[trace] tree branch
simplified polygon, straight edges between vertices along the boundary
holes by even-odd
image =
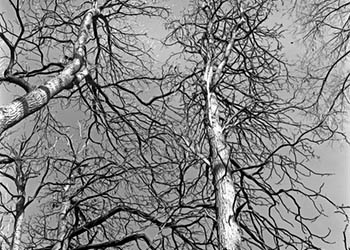
[[[76,248],[73,249],[77,250],[96,249],[103,249],[108,247],[112,247],[121,246],[132,241],[136,241],[141,239],[146,242],[146,243],[151,249],[155,249],[151,244],[151,242],[145,234],[134,234],[132,235],[126,236],[126,237],[120,240],[117,240],[100,243],[96,244],[92,244],[83,246],[80,246]]]
[[[71,88],[74,80],[76,80],[76,74],[82,69],[85,62],[85,45],[88,39],[93,17],[99,14],[99,9],[92,9],[86,13],[82,23],[77,41],[75,45],[75,49],[74,58],[71,63],[67,65],[59,75],[25,95],[15,100],[11,103],[5,106],[0,107],[0,135],[6,130],[18,123],[25,118],[43,107],[50,101],[50,99],[63,90]]]

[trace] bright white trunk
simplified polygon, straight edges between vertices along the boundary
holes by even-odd
[[[235,221],[235,211],[236,207],[235,205],[236,193],[234,187],[234,182],[232,174],[232,166],[229,159],[230,157],[228,148],[226,146],[226,142],[223,133],[223,129],[219,120],[219,106],[216,94],[210,91],[210,86],[213,78],[212,67],[207,67],[205,78],[207,85],[207,91],[208,97],[207,101],[208,107],[207,109],[210,126],[208,129],[209,131],[211,148],[213,149],[211,162],[214,179],[216,202],[216,215],[218,226],[218,232],[219,250],[238,250],[240,243],[240,237],[238,225]]]
[[[239,229],[234,219],[235,206],[234,208],[236,195],[234,187],[234,182],[230,174],[230,171],[227,171],[225,166],[223,164],[219,164],[214,167],[214,178],[216,187],[216,202],[217,218],[218,228],[219,250],[235,250],[239,249],[240,239]]]

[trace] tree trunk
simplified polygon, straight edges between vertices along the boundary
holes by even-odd
[[[219,120],[219,107],[216,94],[210,90],[211,83],[213,79],[213,68],[208,65],[204,78],[207,85],[207,108],[209,124],[208,130],[210,138],[210,144],[212,151],[211,163],[214,180],[216,200],[216,214],[218,229],[219,250],[235,250],[239,249],[240,241],[240,236],[238,226],[235,221],[236,197],[236,193],[234,187],[234,182],[232,174],[232,166],[230,163],[230,157],[223,133],[223,129]]]
[[[236,195],[234,187],[234,182],[231,176],[231,171],[228,171],[226,166],[222,164],[217,164],[213,169],[215,185],[216,193],[215,191],[216,199],[216,208],[218,228],[219,250],[238,250],[240,242],[240,236],[238,226],[235,221],[235,203]]]
[[[24,220],[25,204],[26,191],[25,193],[26,181],[26,177],[24,172],[23,171],[24,166],[23,165],[21,161],[17,161],[15,162],[16,172],[16,181],[17,195],[15,205],[15,213],[13,235],[11,242],[10,249],[13,250],[18,250],[23,248],[23,246],[21,246],[21,240],[23,224]]]
[[[22,229],[23,225],[24,217],[24,206],[23,206],[22,205],[20,211],[16,211],[17,214],[15,220],[13,237],[11,242],[11,246],[10,249],[13,250],[17,250],[22,249],[21,242]],[[18,203],[20,202],[22,203],[22,198],[23,200],[23,205],[24,205],[24,201],[24,197],[19,198],[21,199]],[[15,206],[18,207],[20,206]]]

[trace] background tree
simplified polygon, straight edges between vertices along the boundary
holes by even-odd
[[[279,7],[275,1],[193,1],[181,20],[175,20],[167,25],[170,33],[167,41],[181,51],[168,59],[168,64],[157,66],[148,46],[151,42],[140,24],[150,17],[163,22],[169,11],[163,5],[144,1],[34,1],[9,2],[17,23],[2,15],[1,36],[7,47],[4,54],[8,64],[1,84],[21,86],[28,94],[11,104],[0,108],[5,115],[14,106],[25,115],[10,123],[3,123],[7,118],[0,118],[2,128],[0,164],[1,176],[12,180],[14,184],[1,185],[1,194],[8,192],[14,199],[8,196],[1,201],[3,222],[12,216],[10,230],[2,234],[2,249],[49,249],[218,249],[226,247],[232,249],[229,230],[239,230],[240,249],[316,248],[327,239],[327,230],[313,232],[313,221],[323,213],[318,204],[331,203],[321,192],[306,185],[306,177],[314,173],[305,161],[313,156],[312,145],[328,140],[334,132],[319,114],[310,109],[298,81],[292,78],[281,52],[280,30],[269,22],[269,18]],[[45,96],[44,102],[36,106],[38,100],[28,101],[35,91]],[[13,124],[32,112],[36,113],[9,130]],[[14,219],[23,214],[20,228]],[[225,195],[227,187],[233,195]],[[308,117],[310,123],[305,123],[303,117]],[[315,209],[312,213],[304,207]]]
[[[308,187],[306,177],[316,173],[304,162],[314,156],[313,145],[326,141],[336,133],[328,118],[329,112],[314,110],[306,96],[307,89],[311,88],[288,70],[292,68],[282,55],[281,32],[280,25],[274,25],[269,21],[280,7],[279,1],[195,1],[190,11],[180,20],[172,22],[170,26],[174,29],[169,38],[169,44],[181,45],[182,50],[174,57],[173,61],[183,59],[187,64],[179,72],[188,72],[183,78],[187,80],[181,89],[185,115],[184,128],[180,133],[192,145],[197,147],[199,156],[205,155],[213,173],[213,184],[216,191],[216,197],[226,201],[222,205],[216,201],[218,238],[224,237],[224,227],[236,227],[230,222],[231,218],[239,224],[243,249],[278,249],[282,247],[299,249],[312,248],[318,249],[321,241],[327,242],[327,232],[315,234],[312,229],[312,222],[323,214],[316,201],[321,199],[334,205],[320,191]],[[229,239],[219,241],[219,249],[236,249],[234,245],[235,239]],[[233,185],[236,191],[224,191],[227,197],[220,197],[220,180],[224,181],[227,189]],[[217,177],[217,163],[224,169],[222,176]],[[227,206],[229,216],[222,218],[224,209],[219,206]],[[305,212],[305,206],[314,209],[313,216],[308,216],[310,211]],[[231,236],[236,229],[229,230]],[[294,227],[298,224],[300,229]],[[311,101],[315,101],[310,95]]]
[[[2,158],[0,162],[2,166],[1,171],[1,204],[1,226],[2,238],[1,242],[6,242],[3,244],[11,249],[21,249],[21,240],[24,224],[24,220],[26,208],[36,199],[42,187],[49,168],[45,168],[45,158],[42,153],[45,153],[45,141],[40,141],[41,125],[37,122],[29,133],[27,138],[22,138],[18,140],[14,140],[11,144],[5,141],[1,141],[1,147],[3,151],[1,154]],[[37,181],[34,186],[33,178]],[[28,191],[28,185],[32,187]]]

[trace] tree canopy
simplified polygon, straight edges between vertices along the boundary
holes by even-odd
[[[340,247],[349,250],[348,225],[348,204],[337,204],[324,194],[322,187],[315,187],[311,179],[327,176],[309,163],[315,156],[315,147],[325,143],[348,140],[342,126],[348,104],[347,35],[346,2],[333,9],[331,1],[295,2],[289,7],[276,0],[195,0],[181,3],[123,0],[74,1],[70,0],[40,1],[35,0],[21,1],[8,0],[7,11],[0,14],[1,58],[3,62],[0,84],[17,94],[13,101],[0,107],[0,245],[2,249],[218,249],[222,250],[253,249],[332,249],[333,228],[319,228],[323,217],[337,213],[344,217]],[[278,17],[282,10],[293,20],[303,46],[302,57],[292,62],[286,48],[290,42],[285,40],[286,26]],[[152,32],[164,39],[152,38]],[[182,12],[176,5],[187,6]]]

